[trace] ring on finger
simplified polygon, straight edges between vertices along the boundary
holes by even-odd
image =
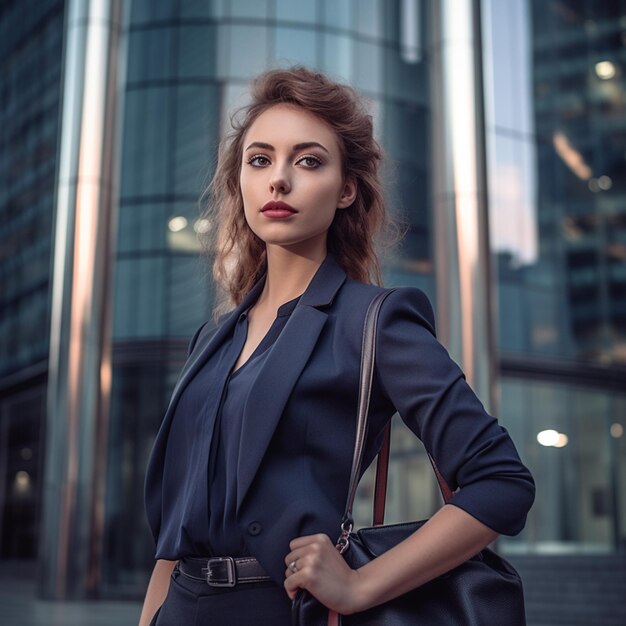
[[[290,562],[288,568],[294,573],[296,573],[298,571],[297,567],[296,560],[294,560]]]

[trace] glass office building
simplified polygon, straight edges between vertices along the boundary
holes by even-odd
[[[47,366],[49,335],[49,288],[57,146],[59,138],[59,117],[64,21],[64,1],[45,0],[41,2],[2,2],[0,9],[0,216],[0,559],[36,558],[43,475]]]
[[[218,140],[228,126],[229,111],[245,103],[248,80],[264,68],[297,64],[318,68],[356,87],[369,100],[378,136],[388,156],[389,204],[410,226],[406,239],[384,266],[387,283],[419,286],[437,303],[443,290],[454,289],[436,269],[446,245],[435,226],[440,202],[438,151],[466,150],[484,168],[487,187],[479,203],[487,210],[493,299],[478,304],[493,312],[494,349],[485,350],[495,370],[493,408],[537,478],[537,500],[522,535],[501,540],[500,549],[518,559],[529,557],[557,562],[565,554],[612,558],[623,553],[626,530],[626,452],[623,434],[626,418],[626,3],[565,0],[461,1],[451,22],[443,14],[456,0],[433,3],[428,0],[320,0],[303,3],[289,1],[129,0],[117,3],[122,46],[117,50],[119,127],[111,297],[111,382],[105,438],[86,444],[88,453],[105,443],[102,488],[95,502],[103,518],[88,541],[97,544],[92,594],[139,596],[145,585],[154,550],[143,515],[142,488],[148,453],[182,364],[190,335],[210,315],[214,289],[195,235],[201,230],[199,199],[214,169]],[[46,462],[57,452],[48,435],[56,417],[46,405],[52,298],[54,219],[59,212],[55,181],[62,152],[62,75],[70,60],[67,43],[73,2],[3,2],[0,14],[2,58],[0,236],[0,559],[33,559],[53,537],[42,524]],[[451,86],[453,97],[442,100],[439,80],[446,82],[437,59],[436,23],[456,33],[465,18],[475,20],[473,80],[481,92],[474,105],[481,116],[476,152],[462,142],[441,146],[435,140],[442,111],[461,114],[469,108],[460,84]],[[426,456],[400,423],[394,430],[388,519],[427,517],[439,503]],[[368,478],[363,486],[359,514],[367,524]]]

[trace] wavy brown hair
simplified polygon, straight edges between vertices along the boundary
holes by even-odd
[[[199,235],[201,243],[213,263],[213,277],[224,293],[214,312],[216,317],[234,303],[239,304],[245,295],[266,270],[265,244],[249,227],[245,218],[239,183],[245,134],[255,120],[267,109],[277,104],[289,104],[300,107],[321,119],[335,131],[341,152],[344,177],[351,176],[356,181],[357,197],[350,207],[337,211],[328,233],[327,247],[350,278],[363,282],[382,283],[379,260],[376,249],[380,235],[392,222],[387,215],[379,172],[383,152],[374,138],[372,118],[361,99],[351,87],[333,81],[323,74],[302,67],[269,70],[256,78],[252,85],[250,103],[231,117],[232,130],[220,144],[217,167],[210,185],[204,197],[208,202],[202,217],[210,226],[206,233]]]

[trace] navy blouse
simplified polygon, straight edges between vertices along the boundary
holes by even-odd
[[[248,312],[253,304],[240,315],[232,333],[193,378],[182,394],[174,415],[167,445],[163,479],[163,495],[176,501],[163,518],[156,549],[156,559],[176,560],[185,556],[246,556],[250,554],[236,522],[237,464],[240,453],[240,436],[245,403],[250,389],[267,356],[298,302],[299,296],[279,307],[276,318],[267,333],[248,360],[234,372],[231,372],[246,341],[248,329]],[[211,415],[216,415],[215,428],[220,434],[212,438],[211,450],[207,450],[209,436],[207,424],[212,422]]]

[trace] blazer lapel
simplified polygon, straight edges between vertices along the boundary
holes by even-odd
[[[183,368],[174,389],[157,438],[167,435],[174,410],[183,390],[197,372],[216,350],[231,332],[240,314],[258,298],[263,287],[266,275],[263,275],[234,310],[228,313],[218,328],[212,333],[200,335],[194,348]]]
[[[309,284],[275,343],[272,347],[251,389],[245,406],[238,465],[237,508],[238,512],[250,487],[282,414],[285,405],[297,380],[310,357],[327,319],[327,313],[319,308],[331,304],[336,293],[347,277],[332,256],[328,255]]]

